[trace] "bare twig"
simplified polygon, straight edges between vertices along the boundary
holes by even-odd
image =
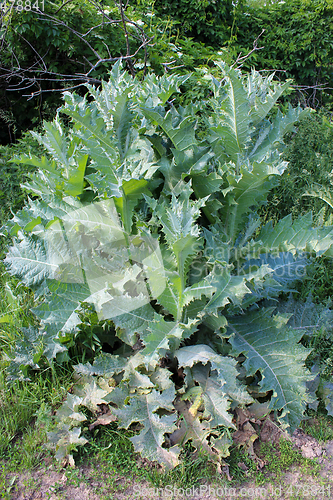
[[[135,72],[131,56],[130,57],[130,52],[129,35],[127,29],[126,21],[125,18],[123,4],[122,0],[119,0],[119,5],[118,7],[120,11],[125,38],[126,44],[126,55],[128,68],[133,77],[135,76]]]
[[[172,67],[168,67],[170,66],[176,62],[176,60],[171,61],[166,63],[161,63],[164,68],[165,72],[169,71],[167,70],[172,70],[184,67],[184,65],[180,65]]]
[[[93,30],[102,26],[106,26],[114,24],[119,24],[123,21],[119,20],[111,20],[107,22],[104,22],[104,21],[98,25],[94,26],[87,31],[87,32],[81,35],[84,37],[85,37],[93,31]]]
[[[89,74],[97,68],[100,64],[108,62],[114,62],[119,60],[120,59],[126,61],[131,61],[138,53],[138,52],[152,41],[154,37],[150,38],[152,39],[149,39],[145,42],[132,54],[120,57],[100,59],[96,62],[89,71],[89,72],[81,76],[89,76]],[[135,72],[133,75],[134,76]]]
[[[54,14],[54,15],[58,14],[58,13],[64,6],[73,1],[74,0],[68,0],[60,6],[56,11]]]
[[[40,61],[42,64],[46,72],[47,70],[47,68],[43,58],[32,45],[24,36],[19,33],[19,35],[30,47],[37,56]]]
[[[233,67],[238,64],[237,68],[238,69],[240,69],[245,61],[247,59],[256,51],[264,49],[264,47],[258,47],[257,44],[259,39],[263,34],[265,31],[265,29],[262,30],[262,31],[254,41],[252,50],[247,54],[245,56],[241,56],[241,52],[238,56],[235,62],[231,67]],[[242,64],[239,65],[239,62],[240,63]]]

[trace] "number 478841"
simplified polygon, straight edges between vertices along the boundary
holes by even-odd
[[[0,10],[5,11],[9,10],[10,9],[14,9],[19,12],[35,10],[36,11],[44,11],[44,0],[8,0],[2,1],[0,0]]]

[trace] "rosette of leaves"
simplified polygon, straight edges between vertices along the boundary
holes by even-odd
[[[306,111],[290,107],[285,115],[279,111],[270,119],[270,111],[289,84],[275,84],[272,77],[264,78],[254,71],[247,76],[220,63],[221,80],[211,79],[210,117],[206,117],[205,134],[196,135],[196,121],[202,103],[176,108],[170,99],[187,77],[174,75],[158,78],[150,74],[143,82],[130,78],[117,63],[101,89],[89,88],[89,98],[65,92],[65,105],[59,110],[72,120],[68,131],[58,118],[44,125],[44,134],[33,134],[46,149],[45,157],[21,157],[15,161],[38,167],[24,187],[33,195],[24,209],[16,214],[7,227],[14,239],[5,261],[10,272],[18,276],[43,299],[34,312],[40,320],[40,328],[29,334],[30,350],[26,357],[13,355],[11,370],[30,364],[35,368],[42,358],[61,362],[66,356],[66,337],[80,325],[80,304],[89,303],[101,319],[113,322],[110,344],[115,346],[111,353],[101,353],[91,362],[74,366],[83,379],[58,413],[58,431],[49,436],[61,458],[86,439],[80,436],[80,427],[86,416],[79,410],[84,406],[97,415],[105,405],[123,428],[138,424],[139,432],[131,439],[136,450],[148,458],[171,466],[177,464],[182,444],[189,440],[216,460],[228,454],[230,430],[235,428],[231,411],[238,406],[250,404],[258,394],[269,400],[267,404],[290,430],[296,427],[310,398],[305,383],[313,377],[303,364],[310,351],[299,344],[303,331],[288,322],[289,315],[274,312],[274,301],[303,277],[308,254],[323,254],[333,243],[333,227],[313,228],[311,213],[293,221],[290,216],[262,227],[256,214],[287,165],[281,161],[284,135]],[[38,354],[29,352],[38,344]]]

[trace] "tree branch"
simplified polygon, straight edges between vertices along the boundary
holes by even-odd
[[[43,89],[41,85],[43,81],[48,82],[60,81],[62,85],[81,81],[71,89],[85,83],[102,83],[91,75],[101,64],[112,64],[120,59],[125,61],[131,74],[135,76],[134,61],[140,51],[144,50],[144,75],[146,72],[148,55],[147,48],[153,41],[154,37],[148,37],[142,27],[127,17],[125,11],[129,3],[124,4],[123,0],[115,1],[115,5],[119,11],[119,19],[112,19],[99,3],[94,0],[87,0],[103,17],[103,22],[93,26],[83,33],[72,27],[65,21],[54,16],[73,0],[67,0],[52,14],[37,10],[37,19],[41,22],[50,22],[55,26],[62,27],[71,33],[81,41],[94,56],[95,61],[88,60],[82,53],[82,60],[75,61],[76,65],[84,66],[89,65],[89,71],[82,73],[77,72],[72,75],[51,71],[46,60],[47,50],[44,55],[40,54],[37,48],[25,37],[19,33],[17,33],[35,55],[35,61],[28,67],[23,68],[14,51],[12,55],[16,62],[10,67],[1,67],[0,81],[4,80],[9,83],[5,86],[8,91],[18,91],[37,86],[38,90],[28,95],[29,99],[40,95],[44,92],[60,91],[62,89]],[[87,38],[94,30],[109,25],[118,25],[123,30],[126,46],[126,55],[112,56],[108,44],[102,41],[106,49],[108,57],[103,57]],[[139,42],[139,47],[131,52],[130,43],[131,38]],[[6,45],[5,33],[1,41],[4,49]],[[133,28],[134,34],[128,30],[129,25]],[[11,48],[7,47],[9,53]]]

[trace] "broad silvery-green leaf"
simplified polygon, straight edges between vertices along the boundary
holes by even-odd
[[[233,347],[232,354],[237,357],[242,353],[246,358],[243,364],[249,377],[259,371],[262,378],[259,384],[263,394],[272,390],[272,398],[269,404],[270,408],[278,410],[283,409],[285,413],[284,419],[291,429],[295,429],[301,420],[308,400],[305,383],[313,377],[304,366],[304,362],[310,351],[298,343],[302,336],[301,332],[285,326],[289,318],[280,315],[271,317],[273,312],[269,309],[252,312],[233,318],[228,318],[228,330],[230,337],[230,341]]]
[[[202,391],[201,396],[204,403],[206,412],[210,415],[210,423],[211,427],[223,426],[233,428],[235,427],[232,421],[233,417],[228,411],[230,408],[230,402],[224,392],[223,387],[225,383],[224,379],[221,380],[215,371],[210,374],[210,370],[208,366],[201,366],[197,365],[192,368],[192,378],[199,384]]]
[[[165,133],[170,139],[177,150],[182,151],[187,150],[198,143],[195,137],[194,118],[191,113],[188,113],[188,107],[184,108],[181,107],[177,110],[173,107],[165,113],[165,109],[160,107],[153,110],[145,108],[143,110],[144,115],[154,123],[160,126]]]
[[[52,278],[59,268],[59,263],[51,260],[46,241],[42,241],[26,235],[20,242],[14,241],[14,245],[10,249],[6,257],[5,262],[8,266],[11,273],[21,277],[22,281],[25,285],[33,287],[41,284],[46,278]],[[64,255],[68,256],[67,247],[65,247]]]
[[[225,206],[219,210],[225,227],[225,231],[229,238],[234,242],[244,224],[252,207],[258,207],[265,201],[268,193],[277,182],[277,177],[281,175],[281,171],[277,168],[264,162],[253,162],[250,171],[247,165],[240,166],[238,178],[230,174],[227,176],[229,184],[229,189],[226,195],[226,201]]]
[[[310,294],[305,302],[297,301],[291,295],[288,300],[284,302],[280,301],[277,308],[278,312],[282,314],[286,314],[290,315],[288,325],[292,328],[297,330],[297,329],[305,335],[311,336],[314,332],[321,330],[323,334],[325,330],[329,335],[332,330],[333,320],[333,312],[328,305],[319,304],[313,301]]]

